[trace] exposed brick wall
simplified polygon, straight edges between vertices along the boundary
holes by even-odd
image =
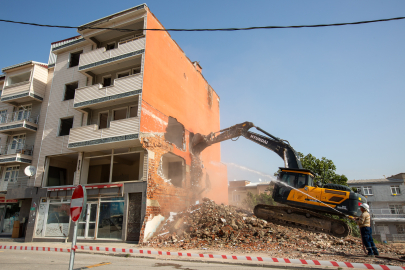
[[[164,135],[168,121],[168,117],[155,109],[148,103],[142,102],[141,130],[148,131],[140,134],[140,141],[142,145],[148,152],[148,170],[147,201],[153,202],[153,206],[147,204],[145,219],[142,226],[140,239],[142,240],[144,236],[145,224],[155,216],[160,214],[166,218],[170,216],[170,212],[179,212],[185,209],[192,203],[193,203],[205,194],[201,190],[205,188],[204,184],[201,180],[204,174],[200,161],[195,161],[190,153],[189,145],[190,133],[187,129],[185,129],[183,149],[180,149],[173,144],[165,140]],[[184,159],[186,167],[185,177],[181,187],[174,186],[159,174],[159,166],[163,155],[170,152]],[[200,178],[191,180],[192,166],[197,166],[201,174]],[[155,129],[157,132],[150,132]]]

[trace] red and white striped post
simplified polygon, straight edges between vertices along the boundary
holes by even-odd
[[[87,200],[87,196],[85,187],[81,185],[78,185],[74,190],[74,191],[72,195],[70,206],[70,214],[71,218],[74,223],[74,232],[72,242],[71,252],[70,255],[69,270],[73,269],[75,254],[77,234],[77,222],[79,219],[84,213],[83,208],[87,207],[86,206]]]

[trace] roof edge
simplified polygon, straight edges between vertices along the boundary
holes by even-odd
[[[114,17],[118,15],[121,15],[130,12],[130,11],[143,9],[148,6],[144,3],[137,6],[121,11],[104,17],[90,22],[79,26],[77,29],[79,31],[85,30],[86,28],[108,21]]]
[[[32,64],[36,64],[40,65],[45,66],[47,67],[48,65],[44,63],[34,61],[30,60],[30,61],[23,62],[21,63],[6,67],[1,69],[3,73],[4,72],[7,70],[13,69],[19,67]]]

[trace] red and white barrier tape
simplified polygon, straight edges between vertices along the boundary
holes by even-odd
[[[262,262],[272,262],[308,265],[321,266],[329,266],[350,268],[384,270],[405,270],[405,267],[397,266],[392,266],[372,264],[362,263],[339,262],[331,261],[309,260],[299,259],[274,258],[262,257],[239,256],[204,254],[174,252],[169,252],[149,250],[145,250],[122,248],[96,247],[92,246],[75,246],[75,250],[81,250],[98,251],[115,253],[138,254],[160,255],[164,255],[185,257],[206,258],[228,259],[235,260],[255,261]],[[38,251],[63,252],[70,252],[69,248],[34,247],[28,246],[12,246],[0,245],[0,250],[15,250]]]

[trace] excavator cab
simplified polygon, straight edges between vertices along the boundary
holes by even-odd
[[[293,170],[284,168],[280,168],[281,170],[280,174],[279,175],[279,181],[280,181],[291,187],[296,188],[303,188],[306,186],[313,186],[314,184],[314,179],[313,175],[309,170],[295,169]]]
[[[278,181],[275,182],[273,186],[273,199],[277,202],[282,203],[286,203],[291,192],[293,190],[300,192],[304,195],[306,194],[310,186],[312,188],[314,185],[314,174],[310,170],[304,169],[279,168],[280,170],[278,177]]]

